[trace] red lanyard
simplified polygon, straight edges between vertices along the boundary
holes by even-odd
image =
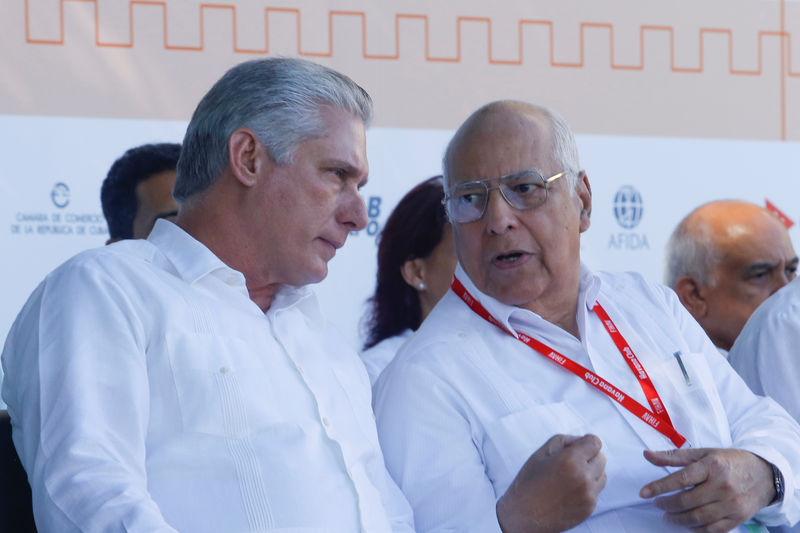
[[[671,440],[678,449],[687,441],[673,426],[666,410],[652,382],[636,356],[601,305],[597,301],[593,308],[638,381],[652,409],[648,409],[603,378],[537,340],[516,331],[516,338],[531,348],[579,377],[621,405],[636,416]],[[472,296],[455,276],[451,288],[475,313],[512,336],[515,335],[496,319],[476,300]]]

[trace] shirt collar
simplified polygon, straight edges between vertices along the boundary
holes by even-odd
[[[238,284],[244,295],[249,298],[243,274],[229,267],[204,245],[174,223],[163,219],[158,219],[148,239],[172,264],[180,277],[190,284],[194,283],[204,277],[213,274],[218,275],[224,279],[234,276],[238,277]],[[320,323],[323,317],[320,305],[313,291],[307,286],[294,286],[284,285],[277,291],[267,312],[276,312],[296,306],[315,323]]]
[[[455,275],[471,295],[493,316],[508,330],[516,336],[515,328],[511,326],[511,317],[518,316],[531,315],[540,319],[539,315],[529,310],[503,303],[477,289],[475,285],[459,263],[456,268]],[[578,304],[586,305],[588,309],[592,308],[599,294],[601,286],[601,279],[589,269],[582,261],[580,267]]]
[[[191,284],[215,271],[222,269],[227,270],[230,275],[239,274],[244,285],[244,277],[237,271],[230,268],[203,244],[174,223],[164,219],[158,219],[148,238],[170,262],[182,279]]]
[[[267,313],[276,313],[295,306],[304,314],[310,318],[313,324],[320,324],[323,320],[323,314],[318,300],[313,290],[307,286],[297,286],[283,285],[277,292],[273,300]]]

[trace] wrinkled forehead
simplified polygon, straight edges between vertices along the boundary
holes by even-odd
[[[463,125],[452,141],[448,155],[448,187],[452,187],[460,183],[502,176],[533,168],[545,173],[552,168],[552,144],[549,126],[540,116],[503,110],[475,117]]]

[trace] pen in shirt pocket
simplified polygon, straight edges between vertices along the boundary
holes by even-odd
[[[687,386],[691,386],[691,381],[683,362],[681,356],[681,351],[679,350],[673,354],[677,361]]]

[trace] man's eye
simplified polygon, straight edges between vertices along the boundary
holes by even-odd
[[[534,183],[526,183],[522,182],[524,183],[519,183],[515,184],[510,187],[512,191],[516,193],[521,195],[528,194],[535,191],[537,187]]]
[[[751,279],[759,280],[764,278],[770,275],[771,274],[771,270],[761,270],[763,271],[758,271],[751,273],[750,278]]]
[[[459,203],[465,204],[474,205],[478,205],[481,201],[481,197],[483,193],[473,192],[467,192],[458,195]]]

